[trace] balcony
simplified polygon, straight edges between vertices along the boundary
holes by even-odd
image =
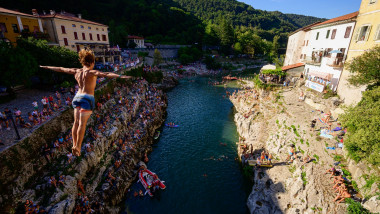
[[[314,57],[307,57],[304,59],[303,60],[304,63],[307,64],[319,66],[321,65],[322,58],[321,56],[318,56]]]
[[[48,33],[39,32],[35,31],[37,32],[31,32],[23,30],[21,33],[21,37],[24,38],[32,37],[36,39],[49,40],[50,37]]]
[[[333,57],[335,58],[330,58],[327,63],[328,66],[336,68],[343,68],[344,63],[343,62],[344,57]]]

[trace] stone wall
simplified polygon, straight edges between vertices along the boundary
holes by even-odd
[[[162,125],[166,112],[166,96],[162,93],[165,103],[155,113],[155,117],[151,118],[143,130],[141,127],[142,121],[138,115],[143,107],[144,95],[148,86],[146,82],[142,91],[134,94],[127,89],[121,90],[122,96],[138,97],[132,112],[128,112],[125,107],[119,114],[111,111],[119,97],[113,97],[103,105],[101,112],[109,112],[109,115],[117,117],[105,132],[100,135],[93,144],[94,150],[75,159],[71,165],[67,163],[66,153],[63,152],[49,164],[41,153],[41,147],[46,143],[51,143],[57,136],[71,128],[73,121],[73,110],[69,109],[39,128],[27,138],[16,144],[1,154],[0,171],[0,189],[1,195],[0,199],[1,211],[7,212],[17,207],[22,207],[21,203],[30,198],[36,204],[47,203],[46,210],[50,213],[72,213],[78,196],[77,180],[82,180],[86,190],[86,194],[90,200],[102,201],[104,213],[116,213],[120,211],[118,204],[122,202],[129,187],[136,178],[136,166],[146,152],[151,151],[155,130]],[[120,152],[109,146],[111,142],[121,137],[128,129],[139,129],[144,133],[135,144],[135,148],[127,155],[120,155],[122,164],[118,169],[114,169],[113,164],[114,155]],[[64,186],[56,189],[49,187],[48,181],[50,176],[66,175],[66,180]],[[116,185],[112,188],[105,180],[105,174],[111,171],[117,179]],[[50,171],[52,165],[61,169],[58,173]],[[90,119],[87,127],[94,125],[94,120]]]

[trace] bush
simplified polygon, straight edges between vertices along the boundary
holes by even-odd
[[[198,49],[195,47],[183,47],[178,50],[179,61],[183,64],[185,64],[185,65],[196,61],[201,59],[202,57],[202,52]]]
[[[216,62],[214,58],[210,56],[206,56],[205,61],[204,61],[206,65],[207,69],[214,70],[220,69],[222,67],[221,64]]]
[[[356,161],[365,160],[374,165],[380,165],[380,146],[379,142],[380,136],[380,86],[372,90],[364,92],[362,100],[354,107],[349,107],[346,111],[346,113],[340,116],[343,126],[348,128],[348,133],[345,143],[345,147],[347,150],[350,157]]]
[[[162,71],[150,72],[143,72],[143,68],[141,66],[140,68],[136,68],[129,71],[126,71],[124,74],[128,76],[138,77],[142,77],[150,83],[159,83],[161,82],[163,78],[163,74]]]
[[[282,71],[281,67],[280,69],[270,70],[272,69],[268,70],[262,70],[261,73],[264,74],[269,75],[267,74],[277,75],[281,77],[284,76],[286,76],[286,73]]]
[[[350,214],[370,214],[370,212],[363,207],[362,206],[359,202],[357,202],[350,198],[348,198],[345,200],[346,202],[349,206],[347,208],[347,213]]]

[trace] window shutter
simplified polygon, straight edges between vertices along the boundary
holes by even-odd
[[[379,40],[378,37],[379,37],[380,25],[380,23],[377,27],[375,35],[373,40]]]
[[[362,27],[355,29],[354,38],[353,36],[354,41],[358,41],[359,34]]]
[[[370,27],[369,25],[365,36],[365,40],[363,41],[367,41],[371,31],[372,26],[370,24]]]

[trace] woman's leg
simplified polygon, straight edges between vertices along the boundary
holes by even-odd
[[[92,111],[90,110],[85,110],[81,109],[80,111],[79,124],[77,130],[77,138],[75,150],[76,153],[75,154],[76,156],[80,156],[82,142],[83,140],[86,128],[87,122],[92,113]]]
[[[74,121],[72,129],[72,137],[73,145],[72,150],[73,150],[72,152],[74,153],[74,149],[76,148],[77,142],[77,132],[79,124],[79,120],[80,116],[79,114],[80,112],[80,108],[74,108]]]

